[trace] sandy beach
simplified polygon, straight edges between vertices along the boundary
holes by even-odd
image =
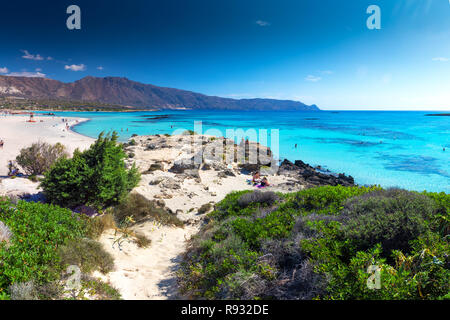
[[[203,136],[203,162],[199,164],[186,164],[185,160],[192,158],[192,136],[140,136],[133,138],[135,144],[126,147],[126,153],[134,155],[126,160],[126,166],[136,165],[141,173],[141,182],[132,192],[138,193],[150,200],[156,200],[160,202],[177,217],[185,222],[184,228],[171,227],[156,224],[151,221],[132,226],[133,231],[143,234],[152,241],[149,248],[139,248],[134,241],[125,241],[120,249],[115,243],[117,237],[114,230],[107,230],[99,239],[105,249],[114,257],[115,269],[106,275],[95,273],[94,275],[110,283],[119,290],[124,299],[173,299],[180,298],[177,291],[176,273],[188,240],[198,232],[206,213],[199,210],[203,205],[210,204],[210,210],[230,192],[242,190],[259,190],[249,182],[252,177],[248,171],[242,169],[241,164],[236,162],[225,164],[222,159],[223,154],[216,151],[225,145],[224,139],[210,136]],[[35,117],[36,123],[25,122],[30,118],[23,116],[2,116],[0,120],[0,138],[6,143],[0,153],[0,195],[13,196],[20,198],[39,196],[39,184],[24,178],[10,179],[6,177],[8,161],[15,158],[21,149],[39,140],[50,143],[61,142],[72,153],[76,148],[85,149],[95,140],[67,130],[60,117]],[[317,173],[314,169],[304,164],[302,168],[288,162],[282,165],[278,171],[266,174],[271,184],[265,191],[290,192],[302,189],[313,184],[338,184],[337,178]],[[270,162],[273,158],[268,155],[266,147],[258,145],[263,152],[258,159]],[[88,120],[79,118],[67,118],[70,126]],[[302,178],[300,173],[305,170],[310,172],[308,181]],[[211,153],[205,150],[216,150]]]
[[[27,122],[29,116],[2,116],[0,118],[0,140],[4,140],[4,145],[0,152],[0,176],[5,176],[8,172],[7,165],[9,160],[14,160],[22,148],[29,146],[34,142],[41,140],[53,144],[59,142],[66,146],[67,150],[71,153],[77,148],[83,150],[91,145],[95,140],[66,129],[66,124],[62,122],[62,117],[52,117],[35,115],[33,119],[37,122]],[[88,120],[81,118],[64,118],[68,120],[69,126]]]

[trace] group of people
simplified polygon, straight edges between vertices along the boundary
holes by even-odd
[[[8,164],[8,176],[17,176],[21,175],[19,169],[14,161],[9,161]]]
[[[253,173],[251,182],[249,179],[249,182],[254,186],[259,187],[257,188],[262,188],[270,186],[270,184],[266,176],[264,176],[262,179],[259,171],[257,171]]]

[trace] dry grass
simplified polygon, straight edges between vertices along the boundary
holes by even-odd
[[[87,230],[87,234],[90,238],[97,239],[99,238],[104,231],[111,229],[116,229],[116,224],[114,216],[112,213],[107,213],[93,218],[89,218],[87,222],[88,223]]]

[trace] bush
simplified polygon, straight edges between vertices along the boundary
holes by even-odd
[[[150,246],[151,242],[151,240],[147,238],[144,234],[138,233],[136,233],[135,236],[135,242],[138,246],[138,247],[142,248],[146,248]]]
[[[37,290],[33,282],[29,281],[30,282],[20,283],[16,283],[12,284],[9,288],[11,301],[12,300],[37,300],[39,299]]]
[[[30,175],[40,175],[49,170],[52,165],[57,161],[62,158],[67,158],[69,155],[63,145],[59,143],[53,145],[43,142],[36,142],[29,147],[21,149],[20,153],[16,158],[17,164],[21,166],[25,172]]]
[[[358,250],[365,250],[373,247],[380,242],[383,250],[388,256],[392,250],[396,249],[404,252],[409,253],[411,248],[409,242],[431,231],[429,226],[429,222],[434,212],[435,206],[433,200],[423,195],[398,189],[376,191],[354,198],[347,201],[341,214],[344,226],[342,236],[353,241]]]
[[[135,193],[131,193],[124,202],[115,207],[113,213],[116,220],[119,224],[123,223],[127,217],[131,217],[137,223],[149,220],[153,220],[165,225],[171,225],[179,227],[183,227],[184,223],[174,215],[170,213],[164,208],[158,207],[154,201],[151,201],[139,194]]]
[[[0,220],[4,222],[13,234],[8,244],[0,242],[0,259],[1,263],[0,282],[0,291],[7,288],[13,283],[33,281],[38,285],[51,281],[59,277],[59,257],[56,249],[72,239],[76,239],[82,236],[84,231],[84,223],[68,210],[51,205],[21,201],[14,205],[10,201],[0,200]]]
[[[52,203],[71,208],[81,205],[92,205],[100,208],[113,205],[121,202],[126,196],[138,183],[140,178],[138,171],[134,166],[128,171],[125,167],[124,160],[126,156],[121,146],[117,144],[117,135],[114,131],[113,134],[103,137],[103,133],[100,134],[96,142],[87,150],[83,152],[76,150],[72,159],[60,159],[50,170],[45,173],[45,178],[42,182],[42,186],[47,199]]]
[[[343,207],[344,202],[351,197],[358,196],[376,190],[382,190],[378,187],[346,187],[339,185],[337,186],[325,186],[303,190],[294,194],[289,195],[291,200],[290,204],[294,209],[309,212],[313,211],[317,213],[332,214],[338,214]]]
[[[178,278],[182,292],[190,298],[223,299],[444,299],[449,296],[450,271],[449,214],[448,208],[450,196],[445,194],[416,193],[399,190],[383,190],[378,187],[347,187],[338,186],[314,188],[286,195],[277,195],[279,200],[263,201],[265,198],[247,191],[229,193],[208,216],[208,221],[191,241],[183,259]],[[370,274],[366,271],[371,264],[381,268],[381,288],[377,290],[368,288],[367,283]]]
[[[198,214],[202,215],[208,213],[213,207],[214,206],[210,203],[205,203],[207,204],[203,204],[198,210]]]
[[[82,239],[72,240],[58,249],[58,253],[61,259],[61,263],[64,269],[71,265],[75,265],[80,267],[81,271],[88,274],[97,270],[103,273],[107,273],[114,269],[114,261],[111,255],[103,249],[103,245],[94,240],[86,238]]]
[[[109,229],[113,229],[117,227],[116,226],[114,215],[111,213],[107,213],[100,216],[97,216],[93,218],[87,217],[85,217],[87,223],[86,226],[86,235],[92,239],[96,239],[100,237],[103,232]]]
[[[241,196],[238,201],[238,204],[242,207],[248,207],[249,205],[257,203],[267,205],[271,205],[275,203],[275,202],[279,200],[279,198],[276,193],[271,191],[267,192],[262,192],[258,190],[257,190],[250,193],[246,193]]]

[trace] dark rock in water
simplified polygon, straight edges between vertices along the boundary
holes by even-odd
[[[279,168],[280,171],[296,171],[300,168],[299,167],[290,161],[286,159],[281,163],[281,164]]]
[[[285,159],[281,164],[278,171],[278,175],[285,175],[297,178],[300,181],[304,183],[309,184],[313,186],[321,186],[328,185],[337,186],[335,185],[351,186],[355,185],[353,177],[345,175],[341,173],[336,176],[331,174],[326,174],[321,172],[309,165],[300,160],[296,160],[293,164],[290,160]]]

